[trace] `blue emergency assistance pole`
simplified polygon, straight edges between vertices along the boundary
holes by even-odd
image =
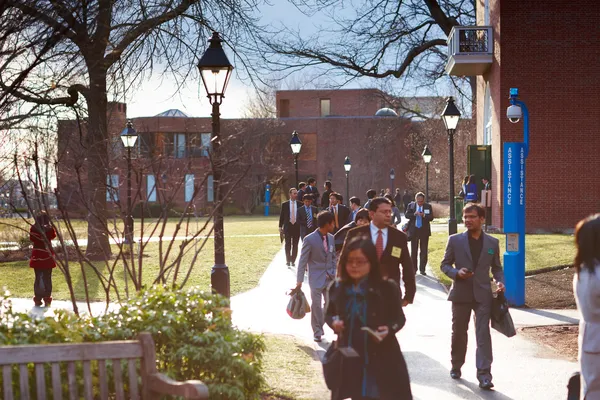
[[[524,102],[518,100],[518,88],[510,88],[510,100],[511,106],[507,111],[507,116],[512,123],[518,123],[522,114],[524,132],[523,137],[523,142],[505,142],[503,147],[504,153],[504,181],[503,224],[506,237],[506,251],[503,256],[507,299],[512,306],[523,306],[525,302],[525,218],[526,184],[526,160],[529,150],[529,128],[528,111]]]
[[[269,216],[270,197],[270,188],[271,188],[270,184],[266,184],[265,200],[264,213],[265,216]]]

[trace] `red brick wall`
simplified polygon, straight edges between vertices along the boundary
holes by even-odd
[[[589,214],[600,211],[600,137],[597,133],[600,122],[600,30],[597,10],[588,4],[568,1],[545,2],[542,8],[539,3],[514,0],[502,0],[499,12],[502,23],[501,41],[499,30],[495,35],[502,63],[495,63],[489,77],[498,114],[494,128],[500,127],[502,141],[522,141],[523,123],[512,124],[505,118],[505,111],[509,104],[508,96],[510,87],[519,87],[521,99],[526,102],[530,113],[530,151],[527,163],[527,229],[531,231],[573,228],[577,221]],[[494,141],[494,168],[499,174],[502,150],[501,141]],[[500,179],[495,180],[495,192],[501,197]],[[498,226],[500,214],[493,221]],[[497,12],[498,2],[492,2]]]
[[[283,99],[289,99],[289,118],[296,118],[317,117],[321,117],[320,99],[330,99],[330,112],[332,116],[373,116],[382,106],[383,93],[376,89],[333,89],[331,90],[300,90],[280,91],[276,92],[277,116],[281,117],[280,101]]]

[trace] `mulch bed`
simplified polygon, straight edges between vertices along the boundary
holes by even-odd
[[[575,309],[576,305],[573,290],[573,277],[575,272],[575,268],[567,268],[556,271],[548,272],[526,277],[525,281],[526,285],[526,306],[531,308],[546,309]]]
[[[523,328],[519,329],[519,333],[527,338],[532,340],[544,346],[547,351],[542,351],[541,357],[546,357],[564,359],[571,361],[577,361],[578,349],[578,344],[577,340],[579,330],[577,325],[557,325],[553,326],[544,326]]]

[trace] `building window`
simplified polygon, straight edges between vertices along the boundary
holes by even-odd
[[[489,0],[485,0],[484,3],[484,25],[486,25],[486,26],[490,24],[490,13],[489,4]]]
[[[156,202],[157,200],[156,185],[156,180],[154,175],[147,175],[147,189],[146,187],[147,193],[147,202]]]
[[[280,99],[279,106],[279,115],[281,118],[285,118],[290,117],[290,103],[289,99]]]
[[[114,174],[112,175],[107,175],[107,183],[106,200],[110,202],[110,201],[115,202],[119,201],[119,175]]]
[[[194,175],[192,174],[186,174],[185,177],[185,202],[189,202],[192,201],[193,196],[194,192]]]
[[[321,117],[325,117],[331,115],[330,104],[330,99],[321,99],[320,102]]]
[[[492,145],[492,134],[493,120],[492,115],[493,107],[491,97],[489,82],[486,85],[484,101],[484,106],[483,141],[483,145]]]
[[[186,153],[186,135],[184,134],[175,134],[173,135],[174,143],[174,152],[173,154],[175,158],[184,158]]]
[[[214,186],[213,175],[209,175],[207,179],[207,202],[214,202]]]

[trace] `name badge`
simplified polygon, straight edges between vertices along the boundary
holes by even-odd
[[[402,249],[398,247],[394,246],[392,249],[391,253],[392,257],[399,258],[400,258],[402,253]]]
[[[494,255],[494,251],[491,247],[489,250],[488,248],[488,254],[493,255]]]
[[[429,209],[425,209],[424,212],[424,214],[430,214],[430,210]]]

